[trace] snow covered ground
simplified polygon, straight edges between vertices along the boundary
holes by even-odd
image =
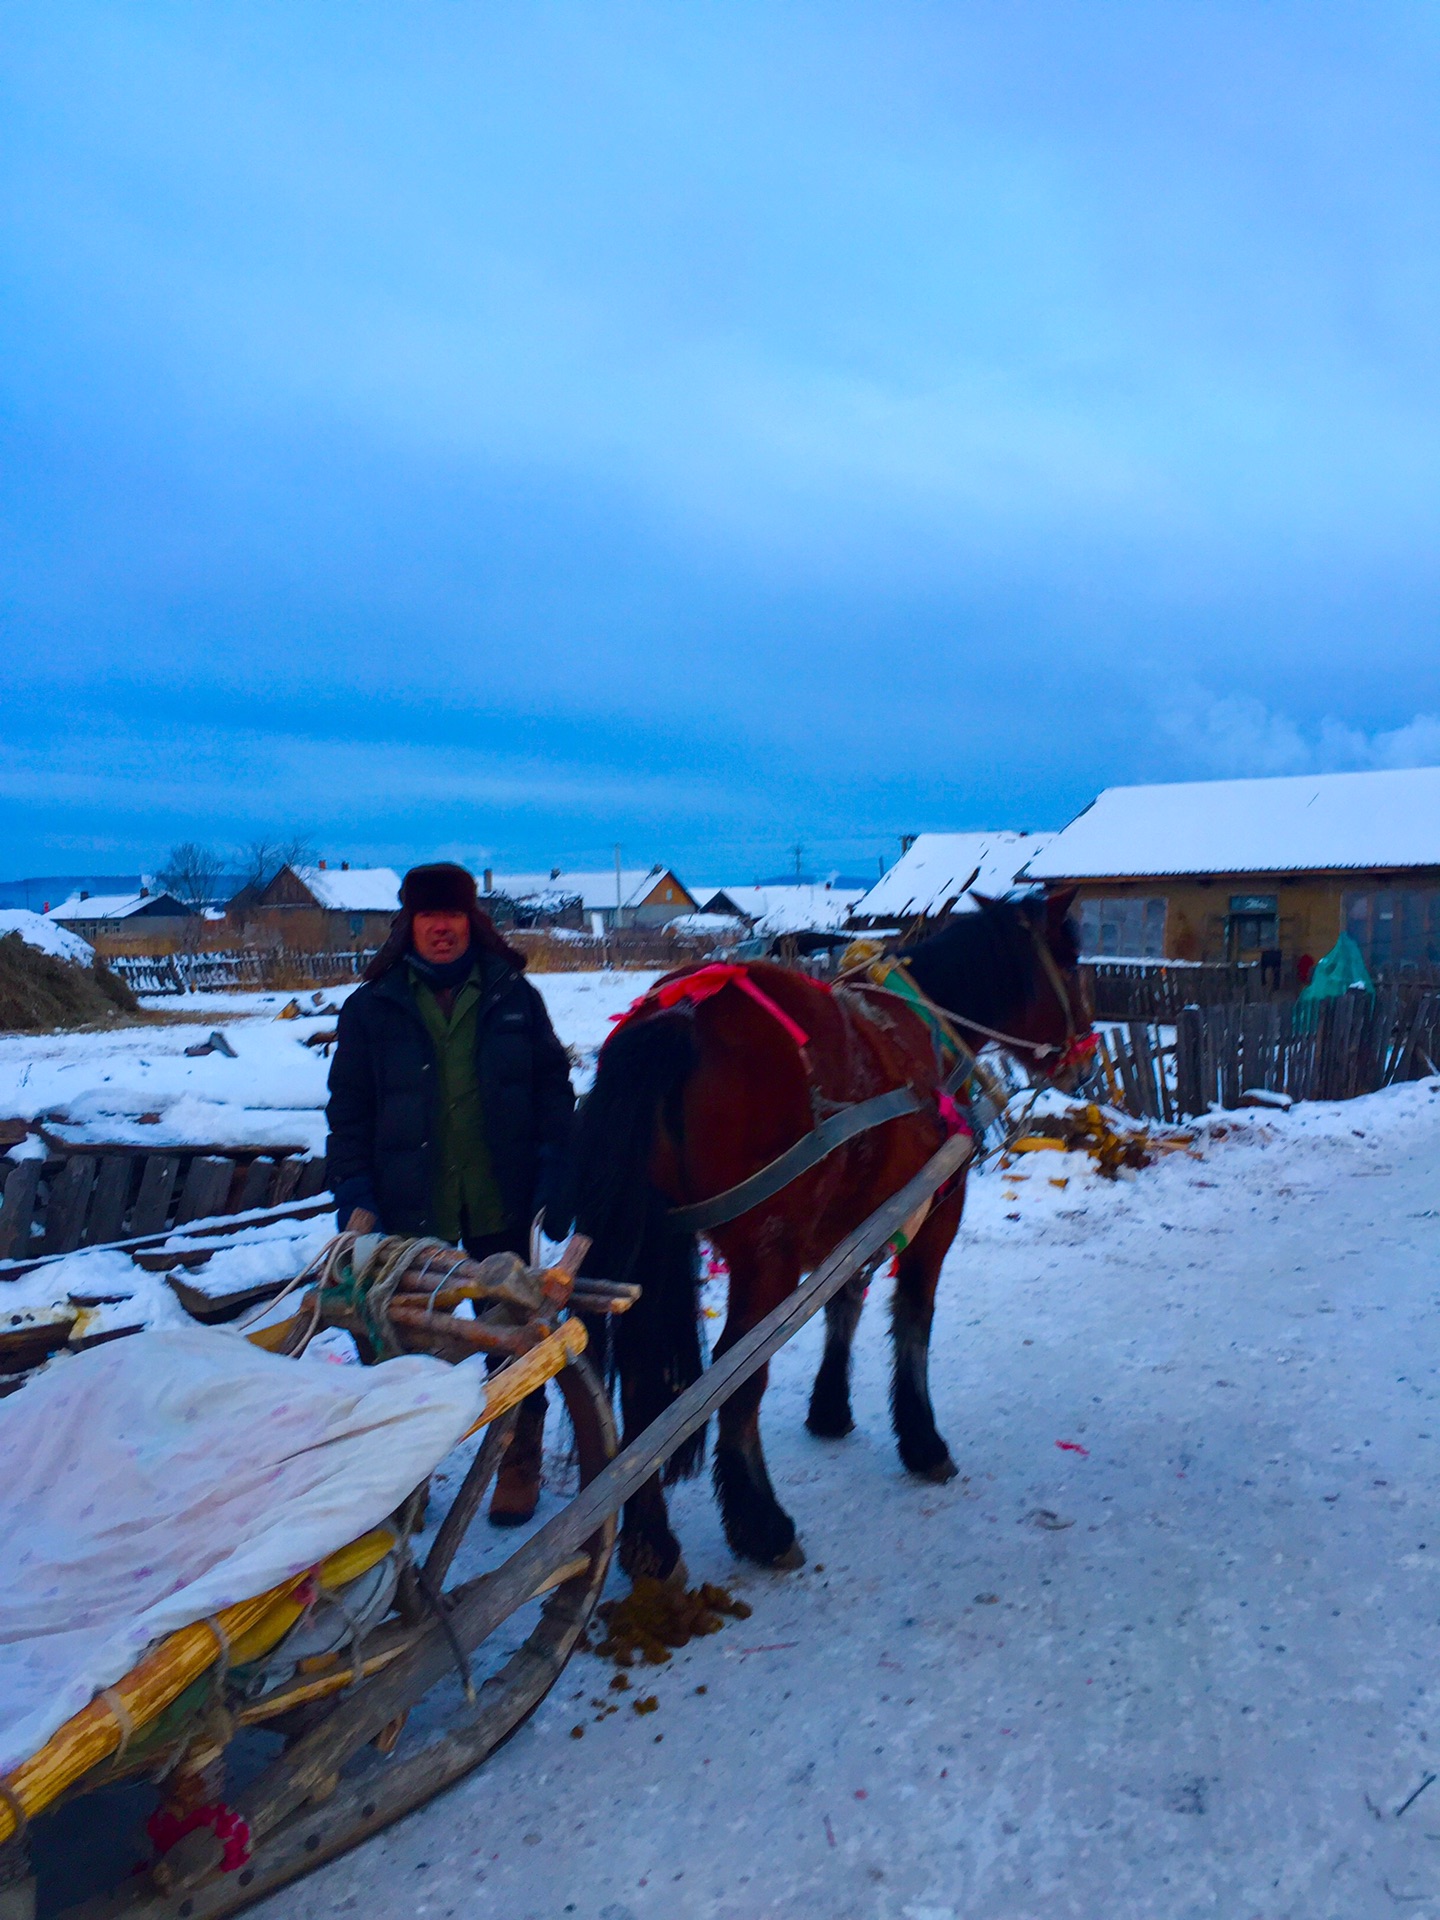
[[[332,1013],[279,1021],[277,1013],[294,997],[308,1010],[316,1003],[310,993],[236,991],[146,1001],[146,1005],[173,1017],[170,1024],[96,1032],[0,1036],[0,1118],[55,1116],[55,1130],[63,1137],[147,1144],[295,1145],[324,1152],[327,1057],[304,1041],[336,1024]],[[560,1034],[580,1062],[576,1085],[586,1084],[613,1014],[622,1010],[658,976],[650,973],[597,972],[534,975]],[[217,1028],[225,1032],[236,1057],[219,1052],[187,1059],[186,1048],[202,1043]],[[324,990],[318,1004],[336,1007],[352,989]]]
[[[1107,1185],[1078,1157],[1040,1152],[976,1178],[940,1296],[932,1368],[937,1411],[964,1477],[946,1488],[912,1485],[899,1470],[888,1431],[883,1303],[873,1301],[857,1343],[856,1433],[840,1444],[811,1441],[801,1423],[821,1330],[813,1324],[775,1362],[764,1414],[772,1476],[800,1525],[810,1564],[788,1577],[736,1566],[702,1481],[673,1496],[692,1576],[729,1584],[755,1612],[643,1676],[660,1710],[595,1719],[610,1670],[581,1655],[528,1726],[475,1776],[409,1820],[264,1905],[266,1920],[388,1916],[705,1920],[1355,1920],[1440,1906],[1440,1727],[1430,1709],[1440,1631],[1440,1365],[1432,1332],[1440,1293],[1440,1081],[1337,1105],[1218,1117],[1186,1153]],[[77,1122],[165,1129],[225,1123],[220,1138],[322,1139],[325,1061],[299,1043],[312,1026],[273,1019],[287,995],[213,995],[185,1002],[195,1022],[108,1034],[0,1039],[0,1116],[66,1109]],[[645,975],[539,975],[561,1035],[585,1063]],[[298,1255],[275,1229],[233,1252],[268,1270]],[[222,1025],[238,1058],[182,1052]]]
[[[1440,1082],[1282,1116],[1226,1116],[1201,1147],[1108,1186],[1056,1153],[977,1179],[941,1294],[932,1371],[940,1417],[964,1477],[947,1488],[910,1484],[897,1468],[886,1423],[884,1322],[873,1301],[857,1343],[857,1433],[838,1445],[811,1441],[801,1424],[820,1333],[814,1324],[777,1359],[764,1415],[773,1476],[799,1521],[811,1563],[788,1577],[738,1568],[728,1554],[704,1483],[688,1484],[674,1500],[692,1574],[743,1592],[755,1614],[644,1674],[660,1710],[594,1719],[610,1669],[580,1655],[532,1722],[476,1775],[427,1809],[258,1909],[270,1920],[359,1915],[616,1920],[843,1920],[1352,1920],[1440,1909],[1440,1730],[1431,1702],[1440,1631],[1440,1412],[1433,1318],[1440,1297]]]

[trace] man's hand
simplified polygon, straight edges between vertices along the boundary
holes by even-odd
[[[374,1213],[362,1207],[354,1207],[346,1223],[345,1231],[360,1234],[366,1234],[374,1231],[378,1223]]]

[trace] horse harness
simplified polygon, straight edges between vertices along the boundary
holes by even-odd
[[[775,1018],[796,1044],[809,1084],[815,1124],[809,1132],[755,1174],[707,1200],[670,1209],[668,1218],[680,1231],[698,1232],[729,1223],[763,1204],[848,1142],[891,1121],[926,1109],[932,1099],[905,1085],[836,1109],[815,1085],[806,1034],[752,979],[743,964],[711,964],[643,996],[620,1019],[621,1023],[651,1005],[672,1009],[682,1000],[696,1003],[733,984]],[[929,1027],[938,1047],[956,1056],[933,1098],[947,1133],[973,1130],[956,1105],[955,1096],[972,1079],[980,1083],[971,1098],[994,1095],[972,1049],[957,1029],[959,1018],[930,999],[897,960],[885,963],[877,956],[851,971],[870,977],[847,982],[862,1011],[874,1016],[863,1000],[873,993],[900,1001]],[[1073,1044],[1074,1028],[1069,999],[1052,957],[1046,950],[1047,971],[1067,1018],[1067,1037]],[[996,1032],[992,1037],[1039,1054],[1063,1051]],[[890,977],[898,972],[904,984],[890,985]],[[1045,944],[1036,938],[1037,954]]]

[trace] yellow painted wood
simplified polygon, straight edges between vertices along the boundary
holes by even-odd
[[[198,1622],[170,1635],[107,1692],[117,1696],[130,1725],[138,1729],[155,1718],[218,1658],[224,1645],[234,1643],[302,1578],[303,1574],[265,1593],[221,1611],[215,1618],[220,1635],[206,1622]],[[33,1817],[85,1773],[119,1749],[124,1736],[122,1721],[106,1698],[98,1696],[60,1728],[38,1752],[4,1777],[3,1785],[28,1817]],[[12,1837],[15,1829],[14,1808],[0,1798],[0,1844]]]
[[[527,1354],[511,1363],[492,1376],[488,1386],[484,1411],[468,1432],[466,1437],[517,1405],[533,1391],[560,1372],[570,1361],[585,1351],[588,1339],[583,1323],[572,1317]]]

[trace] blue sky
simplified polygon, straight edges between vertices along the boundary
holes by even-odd
[[[866,870],[917,828],[1056,825],[1114,781],[1440,762],[1440,14],[1413,4],[907,4],[404,4],[37,4],[0,15],[0,515],[3,519],[0,874],[153,866],[172,840],[303,832],[334,858],[402,860],[443,852],[499,866],[661,858],[708,880],[777,871],[798,839],[812,864]]]

